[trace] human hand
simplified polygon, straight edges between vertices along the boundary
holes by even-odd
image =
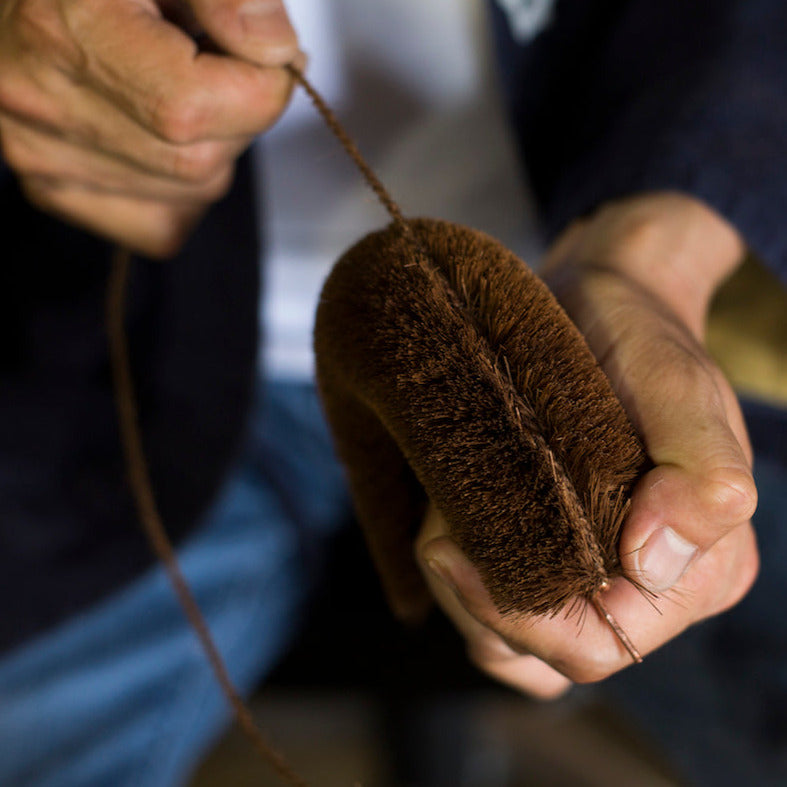
[[[40,208],[149,256],[165,257],[175,253],[208,205],[225,194],[233,178],[234,162],[255,136],[272,124],[285,107],[292,87],[290,74],[280,66],[298,60],[298,42],[281,0],[8,0],[0,5],[0,142],[3,158],[16,173],[27,197]],[[202,29],[227,55],[202,52],[185,28]]]
[[[605,594],[604,603],[643,655],[655,649],[692,624],[727,609],[743,597],[757,576],[758,554],[750,519],[757,502],[751,471],[751,450],[741,412],[731,387],[703,349],[703,327],[712,293],[743,257],[743,243],[735,231],[705,205],[680,194],[653,194],[612,203],[570,227],[549,252],[542,274],[581,331],[611,381],[656,466],[637,483],[618,551],[627,574],[658,594],[655,603],[620,577]],[[466,638],[470,659],[491,676],[531,694],[545,698],[559,695],[574,682],[598,681],[631,663],[631,657],[601,617],[590,607],[580,628],[575,616],[535,617],[499,615],[473,567],[447,534],[447,525],[433,508],[428,513],[416,545],[417,556],[436,599]]]

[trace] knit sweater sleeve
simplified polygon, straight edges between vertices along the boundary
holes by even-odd
[[[505,85],[528,173],[550,237],[573,218],[610,199],[648,190],[675,190],[694,195],[716,209],[738,228],[752,250],[787,281],[787,5],[783,0],[716,0],[712,3],[692,3],[681,0],[596,0],[561,0],[555,6],[550,24],[531,42],[516,42],[503,12],[494,12]]]

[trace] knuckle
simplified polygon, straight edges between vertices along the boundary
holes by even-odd
[[[626,264],[620,261],[638,260],[642,249],[658,248],[659,243],[663,237],[663,228],[655,217],[645,213],[620,213],[620,206],[614,203],[610,203],[606,207],[608,221],[614,221],[616,230],[615,241],[616,254],[611,259],[613,265],[618,269],[626,269],[631,263]]]
[[[757,506],[758,494],[754,480],[750,472],[743,467],[719,467],[708,475],[703,491],[703,498],[711,514],[715,519],[734,524],[738,524],[751,518]]]
[[[48,140],[42,138],[30,137],[25,130],[20,133],[15,131],[6,133],[0,124],[0,156],[12,170],[22,177],[63,181],[70,181],[74,177],[75,168],[69,159],[56,155],[48,145]]]
[[[149,249],[148,254],[153,257],[164,258],[172,257],[180,250],[188,235],[192,222],[178,208],[162,205],[157,214],[157,221],[155,225],[150,227],[146,243]]]
[[[234,178],[234,167],[230,165],[226,167],[219,174],[205,189],[204,197],[210,202],[218,201],[224,197],[230,189]]]
[[[34,177],[26,177],[21,179],[20,184],[21,189],[27,200],[34,206],[42,210],[51,212],[55,207],[54,190],[42,179]]]
[[[217,143],[198,143],[174,149],[169,169],[173,176],[188,183],[199,185],[215,179],[218,173],[226,167],[227,163]]]
[[[29,92],[27,88],[21,84],[21,80],[17,76],[12,74],[4,58],[0,65],[0,108],[10,113],[20,114],[20,110],[23,105],[25,95]]]
[[[145,224],[146,237],[153,238],[151,244],[155,252],[152,256],[163,258],[171,257],[179,251],[188,238],[193,228],[204,212],[207,206],[204,201],[175,204],[160,203],[155,212],[151,226]]]
[[[197,91],[191,91],[175,96],[167,94],[162,94],[153,100],[149,109],[150,120],[153,131],[167,142],[178,145],[188,145],[197,142],[200,138],[203,130],[206,113]]]
[[[24,137],[14,133],[4,133],[0,128],[0,156],[10,168],[21,177],[41,179],[67,179],[66,167],[52,157],[48,157],[44,151],[37,150]]]
[[[10,116],[21,122],[33,121],[37,126],[66,131],[73,127],[73,112],[67,103],[44,92],[39,84],[23,75],[18,74],[4,73],[5,64],[0,61],[0,108]]]
[[[724,594],[711,609],[711,614],[719,614],[728,610],[735,606],[748,594],[755,582],[759,573],[760,563],[759,554],[755,546],[745,552],[744,556],[740,560],[731,581]]]
[[[40,114],[37,110],[40,103],[40,87],[20,68],[19,58],[13,53],[3,53],[0,59],[0,108],[12,116],[21,117]]]
[[[23,174],[31,167],[30,155],[27,147],[19,142],[13,134],[5,133],[0,128],[0,155],[10,168],[18,173]]]

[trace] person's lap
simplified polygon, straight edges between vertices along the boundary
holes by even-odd
[[[206,747],[230,720],[226,703],[160,567],[154,567],[137,581],[69,621],[0,659],[0,783],[25,787],[93,787],[135,785],[153,787],[182,783]],[[346,516],[346,498],[312,386],[278,384],[260,390],[247,450],[197,531],[178,549],[182,569],[207,619],[234,681],[244,693],[252,689],[282,653],[298,627],[303,603],[316,574],[319,545]]]
[[[136,582],[67,623],[0,659],[0,784],[43,787],[158,786],[181,784],[206,748],[229,721],[228,710],[196,640],[185,621],[161,569],[155,567]],[[603,690],[641,724],[692,784],[722,786],[749,782],[763,787],[787,783],[787,621],[781,602],[787,595],[787,529],[784,524],[787,496],[787,419],[782,411],[748,408],[759,458],[755,471],[762,499],[755,519],[762,552],[762,573],[753,591],[736,610],[695,628],[606,684]],[[303,600],[319,572],[320,545],[346,516],[348,502],[312,387],[279,385],[261,391],[247,451],[202,525],[179,549],[181,563],[238,686],[248,692],[274,664],[298,628]]]

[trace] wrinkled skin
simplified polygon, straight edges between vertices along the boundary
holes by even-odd
[[[166,257],[175,253],[208,206],[226,192],[233,178],[234,162],[254,137],[275,122],[287,104],[292,86],[289,74],[279,66],[299,60],[298,42],[282,3],[254,0],[244,5],[236,0],[195,0],[163,3],[152,0],[7,0],[0,7],[0,141],[3,159],[15,172],[27,197],[42,209],[107,238],[154,257]],[[228,55],[201,51],[191,34],[202,31]]]

